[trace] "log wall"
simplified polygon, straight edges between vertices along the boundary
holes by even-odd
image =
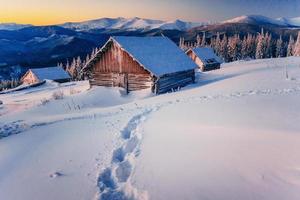
[[[108,43],[108,45],[106,50],[100,56],[96,63],[93,64],[91,84],[94,85],[112,87],[121,87],[125,88],[128,92],[137,90],[146,89],[152,87],[152,78],[151,73],[147,71],[136,61],[125,51],[120,48],[115,42]]]
[[[197,64],[201,71],[209,71],[217,69],[220,69],[220,65],[222,65],[220,63],[204,64],[199,58],[193,51],[188,51],[187,54],[193,61]]]
[[[22,79],[21,78],[22,83],[29,84],[38,83],[39,81],[35,75],[33,74],[31,70],[27,72]]]
[[[111,42],[109,47],[101,56],[99,60],[94,66],[94,71],[97,72],[104,72],[106,73],[111,72],[118,73],[139,74],[150,74],[136,61],[125,51],[120,48],[115,42]]]
[[[202,71],[204,71],[204,66],[205,68],[204,64],[194,52],[190,50],[190,51],[187,52],[187,54],[197,65],[200,69]]]
[[[161,77],[156,81],[155,90],[156,93],[159,94],[167,92],[173,89],[175,89],[186,86],[187,85],[195,82],[195,74],[194,70],[189,70],[187,71],[179,72],[171,74],[168,74]]]
[[[151,88],[154,93],[159,94],[164,93],[177,88],[185,86],[195,81],[195,74],[194,70],[190,70],[186,71],[169,74],[160,77],[156,77],[146,70],[124,50],[120,48],[118,44],[113,41],[106,45],[105,50],[103,50],[102,54],[97,56],[97,58],[93,60],[90,70],[91,77],[90,79],[91,85],[94,85],[110,87],[121,87],[125,88],[128,92],[138,90]]]

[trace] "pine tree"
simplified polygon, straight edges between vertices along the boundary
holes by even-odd
[[[248,38],[247,39],[248,35],[247,37],[245,36],[242,41],[241,48],[241,55],[242,59],[247,59],[245,58],[249,57],[248,46],[248,42],[247,44]]]
[[[228,48],[228,55],[229,61],[236,61],[236,60],[240,59],[240,55],[239,51],[240,47],[240,39],[238,35],[236,33],[234,36],[229,38],[228,41],[227,50]]]
[[[63,68],[64,68],[63,63],[59,62],[58,64],[57,62],[57,66]]]
[[[73,80],[77,79],[76,78],[76,60],[77,59],[73,58],[72,62],[68,70],[69,73]]]
[[[260,32],[257,37],[256,53],[255,56],[256,59],[260,59],[264,58],[264,39],[263,30],[261,34]]]
[[[272,35],[268,33],[267,32],[264,38],[265,38],[264,44],[265,42],[265,50],[264,57],[267,58],[271,58],[272,56],[273,49],[272,40]]]
[[[287,49],[287,57],[292,56],[293,56],[294,50],[294,39],[291,34],[290,37]]]
[[[69,73],[70,69],[70,65],[68,59],[67,62],[65,66],[65,70]]]
[[[201,38],[199,34],[198,33],[196,38],[197,46],[198,47],[202,46],[201,45]]]
[[[227,48],[228,44],[228,40],[226,35],[225,34],[221,42],[220,47],[220,56],[225,60],[223,61],[228,62],[228,50]]]
[[[209,47],[210,47],[214,49],[216,48],[216,39],[213,37],[212,36],[210,40]]]
[[[202,47],[206,46],[206,33],[204,31],[202,39],[201,44]]]
[[[221,44],[220,33],[218,32],[216,37],[215,42],[214,48],[218,56],[219,55],[220,55]]]
[[[282,36],[279,36],[281,37],[277,40],[276,45],[276,57],[283,57],[283,43]]]
[[[248,51],[250,55],[250,57],[254,59],[255,58],[256,50],[256,36],[250,35],[249,39],[248,40]]]
[[[86,63],[90,60],[90,55],[88,53],[85,60],[85,64]]]
[[[297,40],[294,47],[293,54],[295,56],[300,56],[300,32],[299,30]]]
[[[241,41],[240,36],[238,33],[235,37],[235,40],[237,48],[236,60],[240,60],[242,56],[241,51],[242,42]]]
[[[79,74],[83,66],[83,64],[80,57],[78,56],[76,60],[75,68],[74,75],[74,79],[76,80],[80,80]]]

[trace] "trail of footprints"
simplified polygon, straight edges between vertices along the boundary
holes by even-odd
[[[98,186],[100,190],[100,199],[103,200],[113,199],[117,200],[142,199],[147,199],[147,194],[144,192],[140,192],[135,188],[131,185],[130,179],[135,166],[135,159],[139,154],[140,150],[139,146],[142,138],[142,135],[140,131],[140,125],[145,121],[147,116],[156,109],[147,109],[143,112],[135,116],[128,122],[126,126],[121,132],[121,136],[123,140],[123,144],[118,148],[114,150],[111,163],[111,166],[103,170],[98,179]]]

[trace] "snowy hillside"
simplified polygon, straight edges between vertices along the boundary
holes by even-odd
[[[278,20],[284,23],[294,26],[300,26],[300,17],[295,17],[297,18],[279,18]]]
[[[186,30],[202,24],[200,23],[185,22],[180,20],[170,21],[155,20],[149,19],[144,19],[136,17],[134,18],[104,18],[93,20],[83,22],[73,23],[66,23],[58,26],[61,26],[65,28],[72,29],[79,31],[88,31],[94,29],[115,29],[128,30],[142,29],[146,29],[179,30]]]
[[[300,58],[288,58],[245,61],[223,64],[220,70],[204,73],[197,73],[197,82],[177,92],[154,96],[147,90],[132,93],[127,97],[120,88],[89,87],[88,82],[74,82],[61,85],[49,82],[39,87],[3,95],[0,95],[0,100],[4,102],[0,107],[0,136],[7,136],[0,139],[0,197],[6,200],[53,199],[156,199],[192,199],[225,200],[239,199],[248,200],[258,199],[271,200],[298,200],[300,196],[300,103]],[[54,96],[60,97],[55,100]]]
[[[239,23],[256,24],[254,25],[261,24],[270,24],[278,26],[300,26],[300,23],[299,18],[290,18],[292,19],[284,18],[274,19],[267,17],[259,15],[246,15],[242,16],[227,20],[222,23]]]

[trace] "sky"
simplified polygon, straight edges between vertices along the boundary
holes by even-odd
[[[18,23],[40,25],[58,24],[65,22],[74,22],[105,17],[136,17],[156,19],[169,20],[180,19],[188,21],[203,22],[212,21],[210,22],[221,21],[242,15],[259,14],[275,18],[280,17],[300,17],[300,0],[0,0],[0,23],[8,23],[13,22]]]

